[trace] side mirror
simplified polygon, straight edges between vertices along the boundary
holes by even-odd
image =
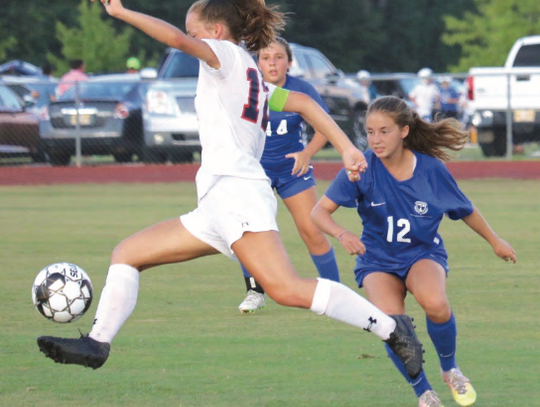
[[[31,94],[28,94],[23,97],[24,104],[26,108],[34,106],[36,104],[36,100],[33,98]]]
[[[154,68],[151,68],[147,67],[149,68],[144,68],[139,72],[141,79],[156,79],[158,75],[157,72],[158,71]]]
[[[326,75],[326,79],[327,79],[329,83],[335,84],[338,81],[344,77],[344,75],[343,71],[339,70],[337,70],[333,72]]]

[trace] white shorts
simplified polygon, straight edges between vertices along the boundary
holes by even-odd
[[[200,200],[196,209],[180,217],[181,222],[188,231],[196,237],[232,259],[238,260],[231,248],[232,244],[242,237],[243,233],[247,231],[254,232],[260,232],[273,230],[278,231],[276,219],[277,209],[277,201],[268,179],[252,179],[227,176],[220,176],[212,186]]]

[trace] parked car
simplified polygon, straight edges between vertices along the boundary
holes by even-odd
[[[76,152],[76,137],[80,135],[82,155],[112,155],[117,162],[131,162],[135,156],[144,157],[143,139],[142,110],[148,84],[139,75],[129,74],[112,74],[92,77],[86,82],[80,82],[68,90],[56,101],[50,103],[44,117],[40,122],[40,134],[52,164],[63,166],[68,165],[72,157]]]
[[[43,74],[42,69],[30,63],[24,61],[18,60],[11,60],[0,65],[0,75],[8,75],[31,76],[42,76]]]
[[[0,79],[0,83],[4,84],[17,94],[26,103],[28,111],[29,111],[41,117],[46,113],[46,106],[52,101],[56,100],[56,89],[58,85],[58,80],[41,77],[15,76],[2,76]]]
[[[198,128],[198,122],[194,104],[196,92],[199,68],[199,61],[195,58],[176,49],[171,48],[166,50],[158,69],[157,80],[153,81],[148,89],[143,117],[146,162],[163,162],[167,159],[172,162],[191,162],[194,158],[194,153],[200,153],[201,149]]]
[[[27,112],[23,101],[12,91],[6,85],[0,85],[0,157],[29,156],[35,161],[43,161],[43,155],[39,143],[39,120],[37,116],[31,113]]]
[[[477,128],[478,142],[483,153],[487,157],[499,157],[510,153],[508,144],[518,145],[529,142],[540,142],[540,100],[538,96],[540,92],[540,34],[517,39],[507,56],[503,67],[476,67],[470,68],[467,82],[469,102],[474,112],[471,118],[471,124]],[[511,131],[511,141],[507,138]]]
[[[293,59],[290,70],[291,75],[303,78],[314,86],[330,109],[330,115],[349,137],[357,147],[363,150],[367,145],[364,124],[365,113],[367,106],[359,83],[354,79],[349,78],[340,70],[336,68],[328,58],[317,49],[293,43],[289,44],[293,52]]]

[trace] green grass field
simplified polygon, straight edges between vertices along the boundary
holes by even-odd
[[[104,367],[95,371],[77,366],[56,365],[37,350],[36,338],[41,335],[77,336],[79,331],[88,332],[106,274],[110,251],[122,238],[157,221],[176,216],[195,207],[195,186],[189,183],[144,185],[85,185],[0,188],[0,226],[1,230],[0,315],[0,407],[135,406],[297,407],[418,406],[413,393],[393,367],[377,337],[304,310],[288,309],[269,301],[265,309],[253,315],[240,315],[236,309],[243,297],[244,285],[238,265],[223,256],[214,256],[179,265],[166,266],[142,273],[138,306],[113,343],[111,355]],[[479,395],[477,407],[540,406],[539,363],[540,278],[536,261],[540,232],[540,181],[480,180],[459,183],[499,234],[512,243],[518,254],[518,265],[507,264],[493,255],[489,246],[461,222],[443,221],[442,231],[450,256],[449,296],[457,317],[460,332],[458,361],[464,373],[471,377]],[[80,265],[91,275],[96,293],[90,312],[72,324],[55,324],[40,316],[31,304],[30,288],[37,272],[49,263],[67,260]],[[281,204],[278,219],[286,246],[301,276],[315,276],[315,270],[285,208]],[[425,369],[446,407],[456,405],[439,375],[436,356],[425,331],[424,316],[413,301],[408,302],[410,314],[416,318],[419,335],[426,347]],[[344,283],[354,288],[352,269],[354,260],[334,241]],[[358,224],[354,210],[341,209],[336,215],[352,229]],[[328,185],[321,182],[320,193]]]

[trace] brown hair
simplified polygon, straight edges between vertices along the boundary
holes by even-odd
[[[374,100],[368,108],[366,117],[375,112],[380,112],[388,114],[400,128],[409,126],[409,134],[403,141],[404,147],[425,154],[436,157],[444,161],[449,161],[451,157],[446,150],[460,151],[464,146],[468,138],[467,132],[463,130],[463,125],[457,120],[453,118],[449,118],[433,123],[429,123],[423,120],[414,109],[407,105],[403,100],[393,96],[384,96]]]
[[[250,51],[257,51],[268,46],[275,38],[277,33],[283,29],[285,24],[285,14],[278,11],[278,6],[266,6],[263,0],[198,0],[190,7],[189,12],[194,11],[198,12],[201,20],[208,22],[219,22],[228,26],[232,39],[238,42],[244,41],[246,48]]]

